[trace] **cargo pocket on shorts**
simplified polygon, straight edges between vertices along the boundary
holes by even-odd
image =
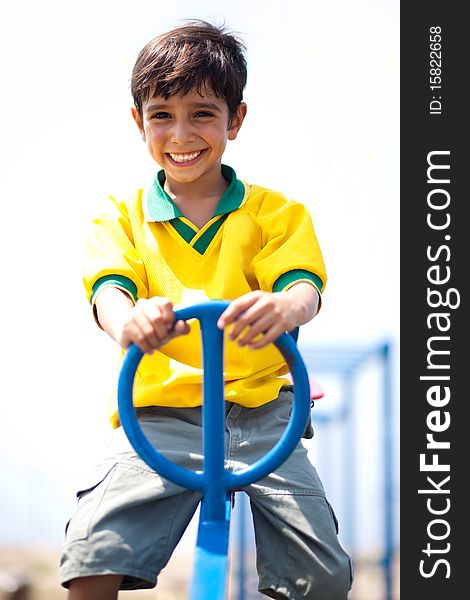
[[[334,511],[329,501],[325,497],[325,501],[327,505],[334,523],[335,529],[337,536],[339,533],[339,525],[338,520]],[[349,590],[351,589],[354,578],[354,564],[352,558],[347,554],[349,570]]]
[[[307,439],[312,439],[314,436],[314,430],[313,428],[311,416],[309,415],[308,421],[306,427],[302,436],[302,438]]]
[[[332,507],[328,500],[325,497],[325,501],[327,505],[334,523],[336,533],[338,536],[339,530],[339,525],[338,520]]]
[[[314,436],[314,431],[313,427],[311,414],[309,414],[308,420],[304,431],[301,438],[308,439],[312,439]],[[294,386],[290,384],[285,385],[281,388],[281,392],[289,392],[294,393]],[[292,407],[290,407],[288,419],[290,420],[292,411]],[[311,407],[314,405],[311,403]]]
[[[108,462],[97,466],[81,484],[76,494],[78,503],[76,511],[67,524],[65,531],[68,542],[87,538],[90,523],[99,506],[116,467],[116,462]]]

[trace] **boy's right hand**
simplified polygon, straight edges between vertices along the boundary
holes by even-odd
[[[133,342],[145,353],[150,354],[176,336],[189,333],[189,326],[183,321],[175,322],[175,314],[172,303],[165,297],[154,297],[147,299],[139,299],[135,305],[129,295],[118,288],[109,286],[98,292],[96,299],[96,314],[97,320],[102,329],[108,333],[121,347],[128,348]]]
[[[160,297],[155,297],[148,299],[139,299],[129,312],[128,317],[123,323],[120,335],[118,333],[116,341],[125,349],[132,343],[136,344],[144,353],[150,354],[176,336],[183,335],[189,333],[189,326],[183,321],[174,322],[175,316],[172,303],[168,299]]]

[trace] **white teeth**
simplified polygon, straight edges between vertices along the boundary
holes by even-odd
[[[169,153],[173,161],[181,163],[186,162],[187,162],[194,159],[195,158],[201,154],[202,150],[188,154],[184,154],[180,153],[175,154],[173,153]]]

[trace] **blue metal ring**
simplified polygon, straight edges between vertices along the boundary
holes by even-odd
[[[307,370],[294,341],[289,334],[284,333],[274,342],[289,366],[294,382],[294,399],[291,417],[283,434],[275,446],[263,457],[247,468],[236,472],[224,470],[218,487],[226,492],[249,484],[259,480],[278,468],[290,455],[301,438],[310,414],[310,391]],[[144,353],[133,343],[129,348],[124,359],[118,383],[118,405],[120,420],[129,441],[142,459],[152,468],[162,476],[185,488],[203,491],[208,487],[208,477],[205,470],[201,473],[196,473],[172,463],[152,446],[141,429],[133,404],[133,387],[135,374]],[[228,306],[230,302],[213,300],[175,311],[175,321],[195,318],[199,320],[203,337],[204,373],[204,403],[207,393],[214,385],[205,385],[207,371],[212,367],[213,352],[223,354],[223,347],[217,348],[214,336],[219,335],[220,346],[223,344],[223,333],[216,326],[217,319]],[[221,362],[214,367],[222,371]],[[219,395],[223,397],[223,386]],[[223,376],[220,372],[220,378],[223,384]],[[212,356],[210,363],[207,356]],[[213,347],[206,348],[207,344]]]

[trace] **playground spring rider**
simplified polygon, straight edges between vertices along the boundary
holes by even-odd
[[[203,376],[203,444],[204,460],[202,473],[197,473],[181,467],[168,460],[153,447],[145,436],[139,424],[133,404],[132,390],[135,374],[144,353],[136,346],[131,345],[125,356],[118,383],[118,404],[121,423],[132,445],[141,458],[160,475],[185,488],[202,491],[194,567],[190,591],[190,600],[222,600],[225,596],[227,573],[227,560],[231,506],[231,492],[261,479],[279,467],[289,456],[295,448],[303,433],[310,414],[310,389],[307,371],[293,339],[289,334],[284,333],[274,342],[289,366],[294,383],[294,399],[292,413],[288,424],[281,438],[266,455],[245,469],[234,472],[224,469],[224,423],[223,332],[215,324],[229,302],[214,300],[175,311],[175,320],[199,319],[202,334]]]

